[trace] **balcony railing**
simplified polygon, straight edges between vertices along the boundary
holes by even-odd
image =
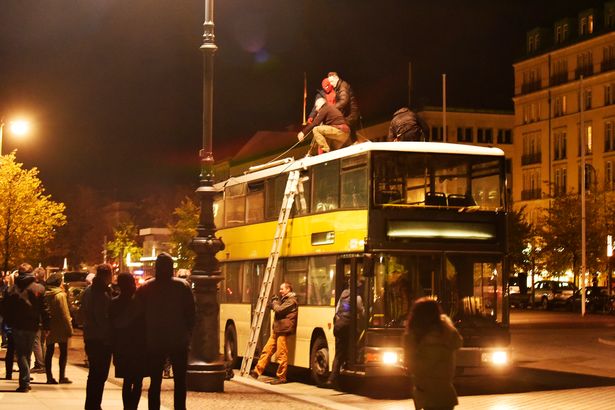
[[[534,189],[530,190],[522,190],[521,195],[521,200],[530,200],[541,199],[541,190],[539,189]]]
[[[537,153],[524,154],[521,159],[522,161],[522,165],[527,165],[540,163],[541,161],[541,152],[535,152]]]
[[[524,83],[521,86],[521,94],[525,94],[540,90],[541,88],[541,81],[539,80],[535,80],[535,81]]]
[[[575,79],[579,79],[582,74],[585,78],[586,77],[593,75],[593,65],[590,65],[586,66],[578,67],[575,71]]]
[[[550,85],[553,86],[565,83],[568,81],[568,72],[564,72],[556,73],[551,76],[550,79]]]

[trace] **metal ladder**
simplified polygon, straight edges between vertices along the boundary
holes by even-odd
[[[246,349],[241,366],[240,373],[243,377],[250,372],[250,371],[262,324],[278,262],[280,252],[286,232],[287,223],[292,210],[295,195],[303,189],[298,189],[300,178],[300,171],[290,171],[284,194],[273,242],[263,278],[251,325],[249,340]]]

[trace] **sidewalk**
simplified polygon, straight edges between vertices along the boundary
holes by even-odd
[[[15,409],[19,408],[30,409],[53,409],[80,410],[84,408],[86,392],[87,369],[76,366],[69,363],[66,369],[67,377],[72,380],[73,384],[46,385],[46,374],[31,374],[34,379],[31,383],[32,390],[27,393],[18,393],[14,391],[18,386],[18,372],[13,372],[13,380],[0,379],[0,399],[1,407],[7,409]],[[102,407],[106,410],[119,410],[123,409],[121,393],[121,384],[116,384],[110,379],[105,385]],[[141,397],[140,408],[147,408],[147,395]],[[58,365],[57,360],[54,359],[53,369],[57,379]],[[4,375],[4,362],[2,360],[0,374]]]

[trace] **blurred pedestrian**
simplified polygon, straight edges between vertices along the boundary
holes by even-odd
[[[143,347],[145,343],[145,328],[143,318],[136,313],[136,306],[134,297],[136,286],[133,275],[129,273],[120,273],[117,277],[117,284],[121,294],[111,300],[109,316],[111,320],[113,361],[115,368],[115,378],[123,378],[122,395],[124,409],[131,410],[137,410],[142,390],[142,383],[145,372],[145,366],[146,360]],[[129,317],[133,318],[127,322],[123,320]]]
[[[44,333],[41,332],[40,326],[36,333],[33,348],[33,353],[35,361],[34,365],[30,371],[30,373],[45,373],[45,363],[46,363],[44,355],[45,347],[45,340]],[[37,283],[45,287],[45,277],[47,273],[45,269],[39,266],[33,269],[33,274]]]
[[[387,139],[388,142],[403,141],[425,141],[428,133],[428,127],[423,118],[406,107],[403,107],[396,111],[390,124]]]
[[[256,366],[250,373],[250,376],[256,379],[263,373],[273,354],[275,353],[279,365],[276,373],[277,379],[273,380],[270,384],[283,384],[287,382],[288,357],[288,352],[287,337],[295,333],[297,324],[298,307],[296,295],[292,290],[292,285],[286,281],[280,285],[279,292],[279,297],[274,295],[270,304],[271,309],[274,313],[274,321],[271,334],[263,350]]]
[[[5,361],[5,380],[12,380],[13,367],[15,362],[15,348],[11,325],[9,325],[8,308],[9,292],[14,284],[14,279],[17,272],[13,273],[7,273],[5,277],[5,285],[2,294],[2,301],[1,305],[3,318],[2,326],[6,339],[6,343],[2,347],[6,348]]]
[[[49,324],[49,315],[44,297],[45,290],[43,286],[35,281],[32,266],[27,263],[22,263],[19,267],[14,286],[9,290],[6,311],[8,322],[12,330],[19,369],[19,386],[16,392],[27,392],[31,389],[30,384],[30,365],[33,346],[36,333],[42,323],[44,332],[48,334]]]
[[[173,258],[167,253],[161,253],[157,258],[155,264],[155,277],[144,284],[136,291],[136,300],[139,308],[145,313],[146,343],[151,380],[148,392],[148,403],[150,409],[160,409],[160,392],[165,358],[169,357],[172,365],[174,381],[174,408],[178,410],[186,409],[186,376],[188,360],[188,350],[192,331],[195,321],[195,305],[193,295],[189,285],[185,280],[173,277]]]
[[[456,390],[453,385],[453,380],[455,372],[455,359],[456,351],[462,346],[462,338],[448,317],[444,315],[438,302],[430,298],[424,297],[415,301],[409,313],[406,329],[406,349],[407,367],[412,378],[413,388],[413,398],[416,409],[453,409],[458,403]]]
[[[45,367],[47,379],[46,384],[58,384],[57,380],[53,378],[52,369],[52,360],[56,343],[58,344],[59,352],[59,383],[64,384],[69,384],[73,382],[67,378],[65,373],[68,353],[68,340],[73,335],[73,331],[66,293],[62,287],[63,281],[63,274],[56,272],[50,275],[46,282],[47,286],[45,297],[50,313],[50,332],[46,339]]]
[[[96,274],[91,285],[83,292],[82,303],[84,325],[83,329],[85,350],[88,357],[89,367],[86,390],[85,410],[100,410],[105,383],[107,379],[111,361],[109,309],[111,299],[109,286],[112,278],[112,267],[108,264],[101,264],[96,267]]]

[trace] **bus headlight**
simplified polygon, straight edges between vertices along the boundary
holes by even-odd
[[[498,366],[504,366],[509,364],[509,355],[507,351],[503,350],[493,350],[495,351],[487,352],[482,354],[482,361],[487,362],[493,365]]]
[[[364,357],[366,363],[380,363],[384,365],[398,365],[403,363],[403,349],[384,349],[380,348],[370,349],[368,348],[365,353]]]
[[[382,355],[382,363],[390,365],[398,363],[399,360],[397,352],[391,351],[384,351]]]

